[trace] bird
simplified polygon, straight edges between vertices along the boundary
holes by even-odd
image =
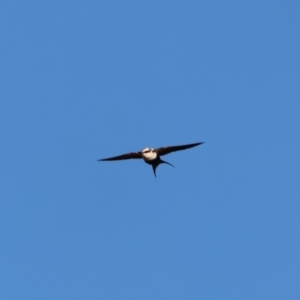
[[[151,165],[154,173],[155,178],[156,176],[156,169],[161,163],[167,164],[173,167],[175,167],[173,165],[161,159],[160,156],[162,156],[168,154],[172,152],[179,151],[187,149],[203,144],[205,142],[198,142],[200,143],[187,144],[183,145],[173,146],[162,147],[154,149],[154,148],[147,147],[138,152],[132,152],[112,157],[97,160],[100,161],[114,161],[130,159],[143,159],[147,164]]]

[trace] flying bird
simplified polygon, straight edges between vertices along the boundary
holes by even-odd
[[[160,164],[164,163],[170,165],[174,167],[173,165],[161,159],[160,156],[162,156],[168,154],[172,152],[179,151],[187,149],[203,144],[205,142],[199,142],[201,143],[197,143],[175,146],[171,146],[158,148],[154,149],[148,147],[141,150],[143,151],[137,152],[133,152],[121,155],[103,159],[99,159],[98,161],[114,161],[118,160],[135,159],[141,159],[141,158],[148,164],[152,166],[155,177],[156,177],[156,169]]]

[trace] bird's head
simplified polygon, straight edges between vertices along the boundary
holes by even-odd
[[[147,148],[142,149],[142,151],[140,152],[145,153],[150,153],[154,151],[154,149],[152,148],[147,147]]]

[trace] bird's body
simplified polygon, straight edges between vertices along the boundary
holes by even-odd
[[[154,150],[153,148],[144,148],[141,152],[142,157],[144,160],[146,162],[154,160],[157,158],[157,154]]]
[[[172,152],[183,150],[197,146],[203,144],[203,142],[198,143],[176,146],[172,146],[153,149],[148,147],[139,152],[133,152],[117,156],[104,159],[100,159],[97,161],[111,161],[129,159],[137,159],[142,158],[146,163],[151,165],[153,169],[155,177],[156,177],[156,168],[157,168],[159,164],[163,163],[168,164],[174,167],[173,165],[161,159],[160,156],[168,154]]]

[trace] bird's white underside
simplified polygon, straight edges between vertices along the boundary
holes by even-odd
[[[145,161],[149,161],[153,160],[157,157],[157,153],[152,150],[154,149],[150,148],[144,148],[141,153],[144,160]],[[149,151],[150,149],[150,152],[145,152],[148,151]]]

